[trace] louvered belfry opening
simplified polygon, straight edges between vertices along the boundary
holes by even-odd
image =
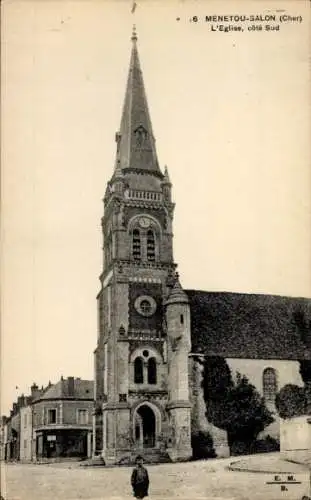
[[[155,239],[154,234],[152,230],[149,230],[147,234],[147,260],[150,261],[155,261]]]
[[[133,259],[136,261],[140,261],[141,259],[141,243],[140,232],[138,229],[134,229],[133,231],[132,244],[132,251]]]

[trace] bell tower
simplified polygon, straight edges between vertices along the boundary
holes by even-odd
[[[116,157],[113,175],[107,185],[104,200],[104,214],[102,220],[103,246],[103,269],[100,277],[101,287],[97,297],[98,307],[98,335],[95,353],[95,379],[94,450],[101,454],[107,464],[114,464],[130,460],[132,453],[146,453],[160,454],[167,449],[170,421],[167,406],[169,402],[169,366],[165,303],[175,281],[176,265],[173,260],[172,227],[174,208],[171,198],[171,184],[166,166],[163,174],[159,166],[137,47],[137,37],[134,29],[131,40],[132,44],[130,64],[120,127],[116,135]]]

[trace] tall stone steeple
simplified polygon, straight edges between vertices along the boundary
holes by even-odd
[[[101,279],[101,289],[98,295],[98,340],[95,352],[95,388],[94,449],[99,451],[107,464],[132,459],[139,452],[148,453],[151,449],[153,458],[161,458],[163,432],[167,441],[171,438],[169,452],[174,460],[191,455],[189,440],[189,406],[187,390],[179,387],[187,378],[188,339],[186,329],[189,323],[188,304],[184,304],[180,289],[165,305],[165,301],[170,291],[176,266],[173,256],[173,222],[174,204],[171,198],[172,185],[166,168],[163,175],[159,167],[152,128],[137,48],[137,35],[133,31],[131,57],[120,129],[116,135],[117,147],[115,168],[112,177],[108,183],[104,199],[104,213],[102,221],[104,259]],[[169,358],[176,331],[182,335],[183,340],[174,354],[174,366],[171,371],[179,377],[172,392],[173,378],[169,376]],[[183,314],[184,321],[180,327],[175,325]],[[174,432],[178,442],[172,438]]]
[[[147,101],[142,72],[141,70],[137,46],[137,36],[134,26],[132,37],[132,50],[126,91],[121,121],[120,130],[116,135],[117,148],[116,163],[116,168],[136,170],[137,171],[151,171],[160,173],[152,127]]]

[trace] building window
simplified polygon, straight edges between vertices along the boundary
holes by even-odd
[[[141,243],[140,232],[138,229],[134,229],[133,231],[132,242],[132,254],[133,258],[135,261],[139,261],[141,258]]]
[[[184,324],[184,316],[182,313],[180,316],[180,323],[183,324]]]
[[[87,424],[88,422],[88,410],[86,409],[78,409],[77,412],[77,423],[80,424]]]
[[[119,402],[126,402],[127,400],[127,394],[119,394]]]
[[[136,384],[140,384],[143,383],[143,360],[139,357],[135,359],[134,366],[134,381]]]
[[[48,424],[56,424],[56,409],[49,409],[48,412]]]
[[[148,384],[156,384],[157,382],[157,369],[156,362],[155,358],[150,358],[148,361]]]
[[[271,368],[266,368],[263,373],[263,395],[266,401],[273,402],[274,402],[277,391],[277,378],[275,369]]]
[[[25,414],[24,417],[24,427],[27,427],[27,414]]]
[[[24,440],[24,449],[28,448],[27,447],[27,440]]]
[[[147,260],[150,261],[155,261],[155,239],[154,234],[152,230],[148,230],[147,235]]]

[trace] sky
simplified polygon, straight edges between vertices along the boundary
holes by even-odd
[[[1,413],[6,415],[19,393],[28,394],[33,381],[41,386],[67,376],[93,379],[93,356],[97,335],[96,296],[99,290],[102,261],[102,239],[100,222],[106,184],[112,173],[115,155],[115,133],[119,128],[130,56],[132,23],[137,27],[139,52],[161,168],[168,166],[176,205],[174,224],[174,253],[183,287],[193,289],[262,293],[311,297],[311,266],[310,71],[308,63],[310,40],[310,7],[307,2],[256,1],[227,2],[197,1],[137,2],[135,13],[131,15],[131,1],[26,1],[8,0],[2,4],[2,139],[1,310]],[[203,20],[206,15],[274,13],[282,9],[290,15],[302,15],[302,22],[283,23],[277,31],[248,31],[246,23],[242,32],[211,31],[211,25]],[[199,22],[189,22],[194,15],[199,17]]]

